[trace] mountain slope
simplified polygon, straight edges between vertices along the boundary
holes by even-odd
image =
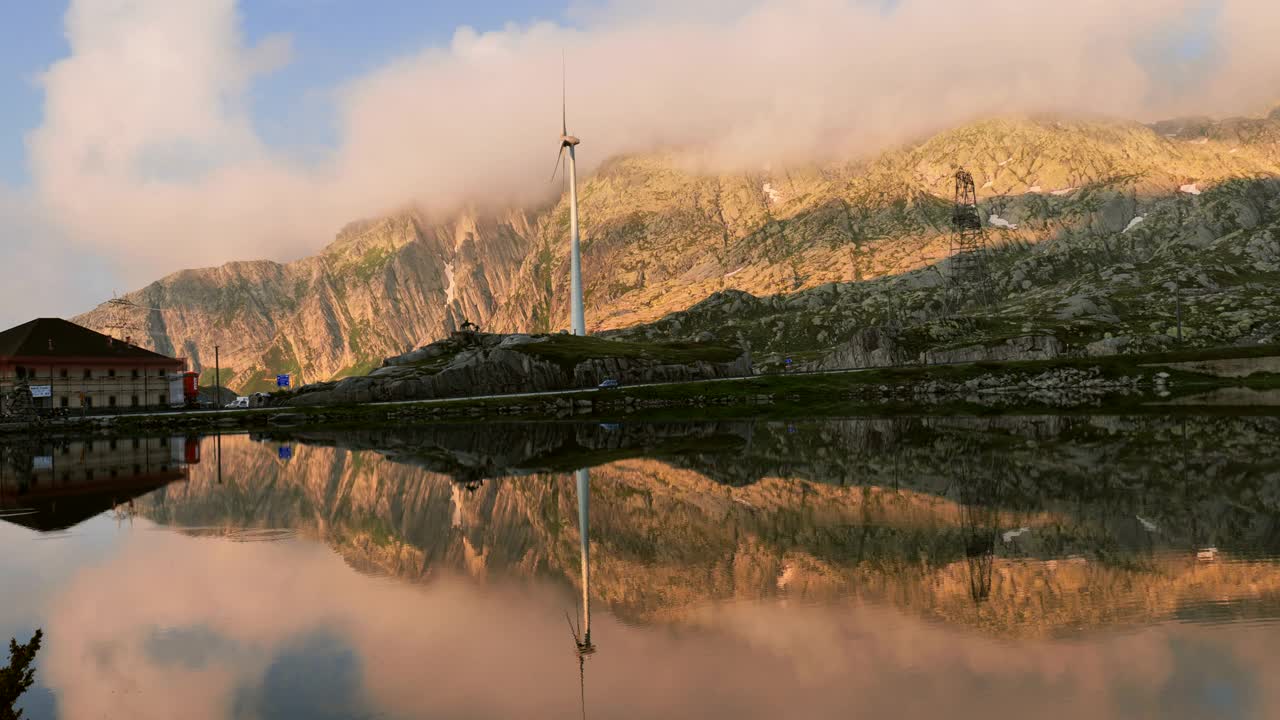
[[[947,256],[952,176],[957,165],[973,171],[992,241],[1002,249],[993,261],[997,295],[1008,321],[981,328],[993,337],[1057,318],[1056,301],[1073,295],[1075,283],[1114,267],[1177,255],[1178,263],[1151,268],[1151,276],[1122,272],[1146,290],[1166,282],[1159,275],[1213,261],[1218,288],[1235,269],[1269,282],[1277,188],[1259,179],[1280,175],[1280,119],[1213,121],[1188,120],[1148,127],[1132,123],[1021,118],[980,121],[861,162],[721,175],[698,173],[685,154],[616,157],[582,183],[581,198],[588,325],[596,332],[667,320],[628,332],[685,338],[708,332],[726,341],[747,335],[755,348],[771,351],[818,351],[891,317],[928,341],[946,343],[972,326],[937,333],[940,319],[953,317],[971,298],[940,298],[941,277],[920,270],[938,265]],[[468,319],[495,331],[552,331],[567,326],[568,208],[564,198],[553,206],[486,215],[468,211],[444,220],[412,212],[348,226],[322,254],[286,265],[258,262],[177,273],[126,297],[134,303],[161,311],[133,311],[147,345],[189,356],[198,369],[212,368],[213,345],[220,345],[235,387],[256,388],[277,372],[293,372],[307,382],[363,371],[389,356],[442,336]],[[676,314],[725,289],[773,297],[755,302],[761,310],[734,319],[751,326],[727,326],[720,317]],[[99,329],[112,324],[111,308],[104,305],[76,320]],[[1242,232],[1223,249],[1212,242]]]

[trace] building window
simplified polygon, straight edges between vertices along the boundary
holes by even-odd
[[[68,378],[69,372],[67,368],[61,368],[59,372],[59,377],[64,378]]]
[[[165,377],[165,372],[163,368],[161,368],[157,370],[157,377],[161,377],[161,378]]]
[[[139,396],[133,395],[131,398],[131,407],[135,407],[139,406]]]
[[[114,369],[108,369],[107,374],[108,378],[112,378],[116,377],[116,370]]]
[[[83,375],[84,379],[92,379],[92,370],[87,368],[83,370]]]
[[[118,443],[116,439],[111,439],[108,443],[109,450],[113,451],[117,449]]]
[[[157,396],[157,404],[161,406],[165,406],[165,396],[162,394]]]
[[[60,407],[65,408],[69,407],[69,396],[60,396]]]
[[[117,402],[116,401],[116,396],[113,395],[108,397],[108,407],[116,407]]]

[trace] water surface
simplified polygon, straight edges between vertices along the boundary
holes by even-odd
[[[31,718],[511,718],[516,717],[883,718],[1280,718],[1280,456],[1280,417],[1031,417],[991,419],[857,419],[786,423],[536,424],[413,427],[396,430],[6,445],[0,451],[0,635],[46,629],[36,685],[23,700]]]

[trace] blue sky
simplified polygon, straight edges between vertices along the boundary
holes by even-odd
[[[536,20],[566,21],[564,0],[485,0],[481,1],[415,0],[248,0],[239,4],[247,43],[255,44],[266,36],[283,33],[291,37],[294,52],[290,64],[256,81],[252,93],[255,121],[262,138],[276,147],[291,148],[303,153],[327,149],[334,143],[329,92],[336,85],[369,72],[389,61],[427,46],[446,44],[460,25],[491,31],[512,22],[523,24]],[[21,187],[29,181],[23,136],[41,122],[43,95],[36,80],[40,72],[70,52],[62,28],[67,2],[51,0],[9,0],[0,11],[0,132],[0,183]]]

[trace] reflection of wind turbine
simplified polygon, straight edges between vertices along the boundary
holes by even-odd
[[[569,623],[575,642],[576,653],[579,661],[580,687],[580,701],[582,705],[582,714],[585,719],[585,657],[595,653],[596,649],[591,640],[589,582],[589,470],[584,468],[575,472],[578,499],[581,554],[582,592],[583,613],[581,625],[575,628],[572,619]]]
[[[574,335],[582,336],[586,335],[583,302],[583,293],[581,272],[580,242],[577,193],[576,188],[576,162],[575,147],[581,143],[579,138],[568,134],[567,125],[567,87],[562,66],[562,134],[560,138],[560,151],[552,177],[553,181],[565,156],[565,149],[568,148],[568,179],[570,190],[571,273],[571,311],[572,331]]]

